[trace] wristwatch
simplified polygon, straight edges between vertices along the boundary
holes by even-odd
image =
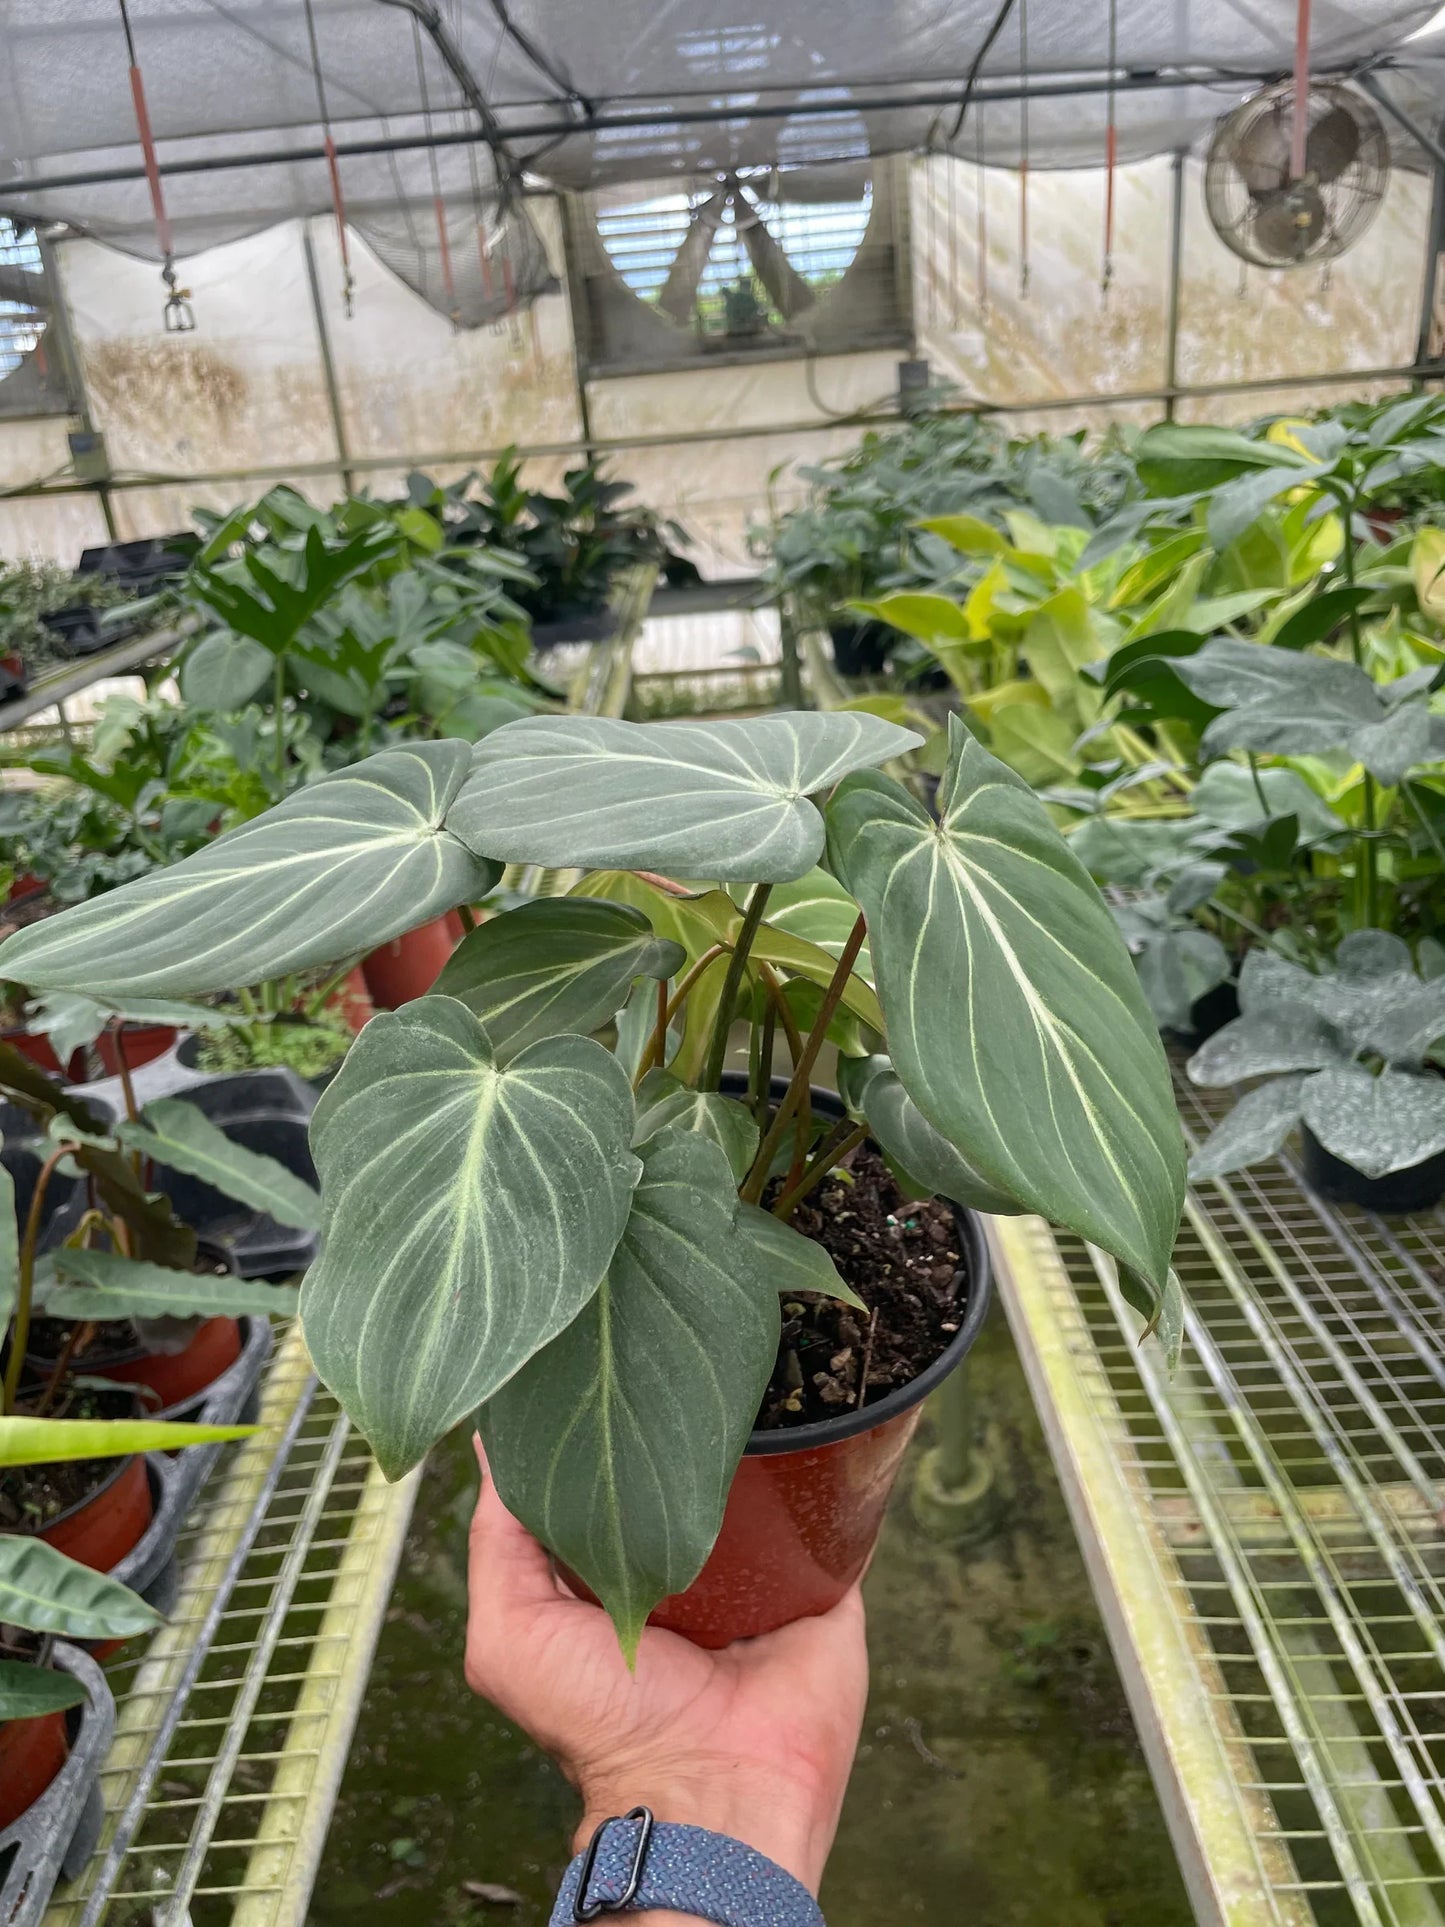
[[[738,1840],[697,1827],[656,1821],[650,1809],[639,1805],[624,1816],[606,1819],[567,1870],[551,1918],[551,1927],[579,1927],[609,1914],[662,1910],[691,1915],[722,1927],[827,1927],[820,1909],[804,1885],[774,1862]]]

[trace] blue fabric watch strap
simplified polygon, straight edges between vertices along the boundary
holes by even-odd
[[[568,1867],[551,1918],[551,1927],[571,1927],[618,1913],[670,1910],[729,1927],[826,1927],[821,1911],[805,1887],[782,1867],[738,1840],[697,1827],[654,1821],[649,1809],[639,1807],[626,1816],[604,1821],[586,1850]]]

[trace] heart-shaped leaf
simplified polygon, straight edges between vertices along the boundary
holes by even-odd
[[[922,737],[863,712],[799,712],[733,722],[640,724],[583,716],[530,717],[493,732],[474,751],[473,774],[448,812],[448,826],[481,856],[560,867],[639,869],[749,883],[792,880],[808,872],[823,853],[823,822],[809,797],[828,790],[844,775],[922,745]]]
[[[36,1537],[0,1534],[0,1621],[32,1631],[88,1639],[123,1638],[149,1630],[160,1623],[160,1616],[133,1591],[102,1573],[94,1572]]]
[[[402,1477],[452,1424],[486,1400],[581,1311],[598,1287],[622,1233],[640,1166],[629,1149],[634,1118],[630,1088],[617,1060],[591,1039],[566,1035],[531,1045],[504,1067],[497,1066],[485,1029],[456,999],[432,995],[371,1020],[312,1116],[311,1141],[321,1181],[325,1228],[324,1252],[304,1280],[301,1304],[306,1341],[317,1370],[369,1441],[388,1478]]]
[[[485,1405],[478,1418],[492,1474],[507,1507],[588,1584],[611,1614],[630,1660],[648,1614],[661,1598],[686,1588],[700,1569],[720,1529],[728,1489],[775,1362],[780,1326],[777,1291],[749,1260],[751,1248],[736,1232],[737,1200],[730,1171],[719,1147],[696,1134],[670,1127],[640,1146],[643,1170],[620,1243],[603,1282],[580,1315]]]
[[[1436,1077],[1387,1070],[1376,1076],[1360,1065],[1337,1066],[1306,1080],[1301,1097],[1302,1118],[1326,1150],[1370,1179],[1409,1168],[1445,1150],[1445,1082]]]
[[[627,1000],[632,982],[641,975],[666,981],[684,966],[687,953],[680,944],[656,937],[642,912],[609,901],[571,897],[538,900],[484,921],[457,946],[434,986],[435,992],[459,999],[481,1020],[501,1065],[535,1040],[564,1033],[588,1034],[615,1016]]]
[[[851,1110],[865,1117],[875,1141],[909,1178],[914,1190],[936,1194],[978,1210],[1003,1215],[1017,1214],[1021,1208],[1018,1203],[982,1178],[959,1152],[930,1124],[908,1094],[887,1056],[876,1055],[863,1059],[841,1059],[839,1065],[839,1091]]]
[[[1189,1060],[1188,1074],[1194,1083],[1206,1087],[1224,1087],[1250,1077],[1300,1070],[1318,1070],[1345,1061],[1348,1055],[1330,1024],[1316,1010],[1297,1006],[1248,1011],[1210,1035]]]
[[[116,1252],[60,1247],[51,1255],[55,1276],[37,1280],[36,1293],[48,1316],[73,1320],[111,1320],[124,1317],[294,1315],[297,1307],[297,1289],[224,1275],[184,1271],[125,1257]]]
[[[756,1154],[760,1135],[758,1124],[745,1105],[714,1090],[702,1091],[689,1088],[663,1070],[652,1070],[643,1081],[636,1095],[637,1117],[633,1141],[640,1143],[670,1125],[702,1134],[718,1144],[727,1157],[736,1182],[743,1180]]]
[[[40,1665],[6,1659],[0,1661],[0,1722],[29,1719],[63,1710],[84,1703],[87,1697],[86,1689],[79,1680],[69,1674]]]
[[[154,1100],[144,1108],[143,1123],[119,1122],[115,1132],[124,1145],[159,1164],[198,1178],[222,1193],[270,1216],[279,1223],[312,1232],[320,1228],[320,1201],[315,1189],[274,1158],[249,1150],[226,1135],[194,1105],[178,1097]]]
[[[909,1095],[927,1119],[994,1188],[1108,1250],[1162,1293],[1184,1194],[1184,1149],[1164,1054],[1124,943],[1102,899],[1028,787],[982,748],[954,718],[937,823],[899,786],[872,771],[847,778],[828,806],[832,867],[865,909],[893,1063]]]
[[[499,875],[441,826],[443,814],[465,779],[470,746],[439,741],[388,750],[314,784],[189,858],[16,933],[0,946],[0,975],[36,989],[68,989],[108,996],[193,994],[237,987],[362,953],[489,889]]]

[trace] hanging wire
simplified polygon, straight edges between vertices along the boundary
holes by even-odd
[[[1029,241],[1029,155],[1030,145],[1028,77],[1027,0],[1018,0],[1020,76],[1021,83],[1020,106],[1019,221],[1020,274],[1019,287],[1021,297],[1028,296],[1030,276]]]
[[[467,149],[476,222],[478,252],[484,305],[490,310],[493,294],[494,280],[491,256],[492,239],[488,231],[483,193],[475,146]]]
[[[415,59],[424,129],[428,144],[427,148],[443,285],[453,328],[460,329],[460,316],[447,227],[445,202],[442,195],[436,149],[432,141],[432,122],[420,26],[414,14],[412,20]]]
[[[989,246],[984,117],[980,112],[975,119],[975,135],[977,198],[977,293],[980,318],[986,318],[989,309],[988,250]]]
[[[1117,160],[1117,106],[1116,89],[1118,0],[1108,0],[1108,71],[1107,116],[1105,148],[1105,206],[1101,294],[1106,301],[1114,276],[1115,195]]]
[[[304,13],[330,183],[343,275],[342,300],[347,319],[353,316],[355,282],[351,267],[345,205],[340,178],[338,157],[330,122],[316,28],[311,0],[304,0]]]
[[[960,317],[959,243],[957,196],[957,179],[959,164],[951,154],[944,157],[948,181],[949,286],[949,327],[956,330]]]
[[[119,9],[127,50],[131,92],[159,247],[163,257],[162,280],[168,292],[162,313],[165,332],[180,333],[194,331],[196,323],[188,289],[178,288],[174,264],[173,232],[166,207],[141,70],[137,59],[133,33],[126,0],[119,0]]]

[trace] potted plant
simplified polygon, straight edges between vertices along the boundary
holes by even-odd
[[[34,1535],[0,1529],[0,1854],[6,1858],[3,1903],[10,1905],[11,1851],[17,1852],[24,1896],[34,1904],[36,1879],[52,1881],[63,1863],[102,1758],[110,1721],[96,1718],[102,1699],[110,1710],[103,1679],[66,1641],[114,1643],[153,1629],[161,1616],[130,1588]],[[166,1452],[250,1436],[255,1427],[0,1417],[0,1489],[18,1481],[24,1473],[54,1477],[77,1464],[99,1465],[114,1457],[136,1464],[146,1452]],[[86,1755],[56,1800],[40,1805],[65,1770],[78,1741]],[[87,1745],[93,1724],[105,1727],[100,1745]]]
[[[1029,788],[954,721],[936,820],[875,765],[918,745],[916,735],[862,712],[681,725],[534,717],[504,727],[477,746],[443,742],[390,751],[315,785],[181,865],[7,939],[0,968],[45,989],[103,983],[115,996],[196,994],[345,956],[488,890],[508,860],[587,870],[582,893],[500,913],[463,940],[435,993],[370,1023],[316,1109],[312,1133],[325,1213],[325,1249],[303,1284],[302,1313],[313,1360],[395,1478],[452,1425],[476,1412],[502,1496],[610,1611],[630,1652],[648,1615],[692,1586],[718,1538],[730,1484],[779,1361],[781,1310],[814,1294],[867,1296],[793,1220],[867,1137],[897,1162],[914,1194],[941,1193],[969,1208],[1038,1211],[1114,1255],[1130,1300],[1177,1346],[1180,1307],[1168,1265],[1183,1195],[1184,1150],[1159,1037],[1110,913]],[[772,1599],[748,1595],[749,1572],[799,1557],[788,1505],[778,1502],[731,1547],[733,1618],[703,1633],[714,1640],[780,1623]],[[922,1371],[958,1346],[969,1294],[982,1288],[980,1246],[950,1215],[938,1227],[950,1280],[919,1349]],[[823,1118],[812,1108],[811,1075],[827,1038],[885,1060],[845,1083],[858,1117]],[[747,1024],[748,1098],[719,1088],[737,1021]],[[805,1414],[790,1448],[802,1459],[835,1449]],[[850,1414],[863,1432],[906,1411],[913,1387],[900,1400]],[[775,1103],[768,1074],[776,1037],[791,1047],[791,1072]],[[836,1591],[862,1566],[855,1539]],[[613,1049],[590,1034],[616,1022]]]
[[[1305,1180],[1323,1196],[1391,1213],[1427,1209],[1445,1193],[1445,1083],[1439,1046],[1445,1038],[1445,976],[1421,977],[1403,940],[1380,930],[1360,930],[1343,939],[1330,970],[1315,974],[1260,947],[1247,955],[1239,981],[1241,1016],[1207,1041],[1189,1062],[1189,1076],[1203,1087],[1221,1087],[1259,1078],[1206,1140],[1190,1164],[1194,1178],[1219,1176],[1275,1156],[1293,1130],[1301,1131]]]
[[[241,1355],[240,1319],[293,1309],[294,1293],[237,1277],[223,1249],[203,1245],[194,1223],[178,1215],[164,1189],[192,1180],[280,1221],[315,1230],[319,1213],[314,1191],[279,1163],[232,1140],[195,1105],[176,1098],[158,1099],[138,1113],[128,1088],[129,1114],[116,1118],[59,1086],[11,1049],[0,1045],[0,1095],[7,1103],[0,1201],[12,1230],[13,1268],[4,1297],[9,1326],[3,1382],[3,1415],[130,1417],[136,1397],[152,1409],[192,1405]],[[112,1493],[96,1508],[93,1494],[67,1491],[21,1509],[40,1532],[89,1507],[103,1547],[95,1562],[107,1568],[145,1533],[151,1518],[144,1472],[131,1472],[125,1494]],[[64,1537],[83,1530],[72,1519]]]

